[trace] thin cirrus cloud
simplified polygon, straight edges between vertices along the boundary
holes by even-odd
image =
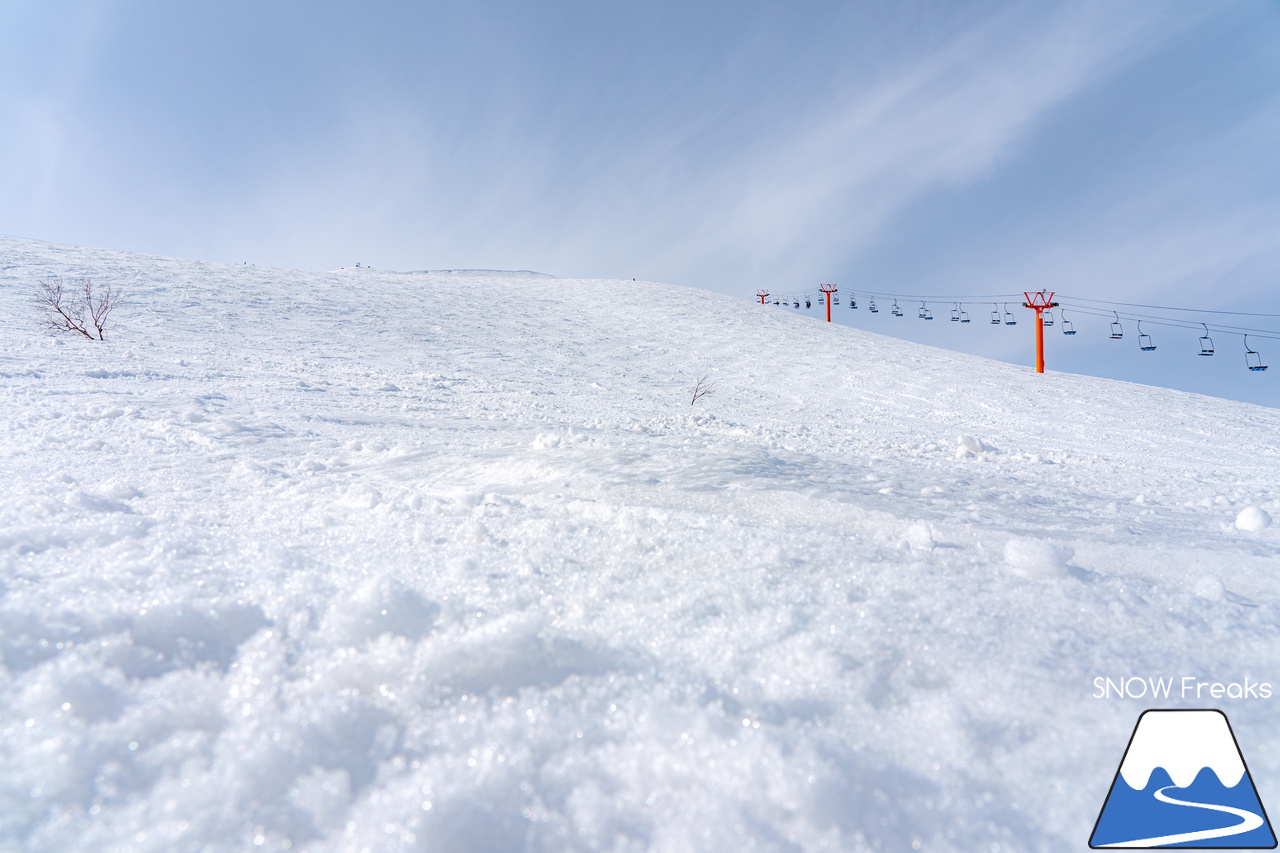
[[[1096,6],[1059,11],[1048,21],[1010,15],[961,34],[938,51],[851,95],[808,105],[800,120],[757,135],[733,151],[708,154],[697,169],[687,168],[654,189],[639,192],[648,203],[630,220],[609,216],[609,208],[581,211],[583,221],[597,220],[580,232],[584,238],[561,251],[566,256],[592,255],[592,245],[625,245],[623,255],[656,271],[655,278],[684,279],[740,291],[744,277],[766,282],[821,275],[873,239],[897,213],[923,192],[980,179],[1025,138],[1041,115],[1187,23],[1154,15],[1117,17]],[[637,188],[614,182],[594,199],[634,197]]]
[[[869,243],[914,199],[934,189],[979,180],[1019,146],[1045,112],[1188,24],[1188,17],[1149,12],[1118,14],[1107,4],[1030,8],[976,17],[954,33],[935,34],[902,57],[849,57],[827,61],[826,72],[846,85],[807,86],[795,79],[768,93],[748,70],[741,85],[714,76],[674,87],[656,62],[650,91],[635,81],[636,68],[614,68],[618,98],[566,78],[574,65],[534,67],[533,81],[508,82],[504,90],[491,79],[463,114],[416,109],[415,100],[433,100],[431,91],[355,92],[338,105],[341,121],[243,197],[229,198],[219,210],[228,247],[256,235],[301,266],[313,247],[345,245],[390,265],[534,266],[564,275],[640,276],[739,292],[744,282],[819,277]],[[724,49],[729,68],[744,50],[759,48],[748,35]]]

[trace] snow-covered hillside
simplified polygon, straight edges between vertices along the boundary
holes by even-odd
[[[1222,707],[1229,715],[1264,803],[1280,804],[1280,699],[1096,700],[1095,677],[1162,676],[1280,684],[1280,525],[1265,526],[1280,510],[1280,411],[1159,389],[1031,370],[879,337],[708,292],[647,283],[356,269],[320,274],[193,262],[0,239],[0,848],[37,851],[699,851],[794,850],[1073,851],[1083,849],[1137,716],[1145,707]],[[114,284],[127,295],[105,344],[39,330],[31,293],[50,274]],[[716,393],[690,406],[695,381],[706,375]]]

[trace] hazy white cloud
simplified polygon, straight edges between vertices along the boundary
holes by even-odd
[[[606,210],[594,211],[583,240],[628,244],[624,257],[642,258],[669,274],[734,281],[751,274],[783,278],[830,268],[875,237],[890,219],[923,192],[980,179],[1021,143],[1046,111],[1151,49],[1188,20],[1166,18],[1154,7],[1118,14],[1110,3],[1059,7],[1050,14],[1007,13],[955,37],[944,49],[899,69],[895,75],[830,101],[808,104],[801,119],[765,129],[739,149],[702,161],[696,175],[683,174],[644,194],[649,204],[632,223],[620,222]],[[606,182],[610,191],[593,195],[604,209],[609,198],[625,197],[632,189]],[[624,224],[633,226],[624,234],[609,234]],[[579,241],[572,250],[591,252]]]

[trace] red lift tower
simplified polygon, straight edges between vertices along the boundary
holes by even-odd
[[[1053,302],[1054,292],[1039,291],[1033,294],[1029,292],[1024,292],[1025,299],[1024,307],[1033,309],[1036,313],[1036,373],[1044,373],[1044,354],[1043,311],[1056,307],[1059,303]]]
[[[761,304],[763,305],[769,295],[769,290],[759,289],[756,294],[760,300]]]
[[[826,307],[826,318],[827,322],[831,322],[831,314],[832,296],[837,290],[836,284],[821,284],[819,290],[826,295],[825,303]]]

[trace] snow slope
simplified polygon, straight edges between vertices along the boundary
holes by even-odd
[[[206,851],[819,850],[1060,851],[1083,849],[1140,710],[1179,703],[1093,698],[1095,677],[1163,676],[1279,682],[1278,528],[1257,520],[1280,512],[1280,411],[1148,387],[1030,370],[833,326],[713,293],[647,283],[356,269],[320,274],[194,262],[3,239],[0,252],[0,698],[0,848],[37,851]],[[113,283],[128,295],[107,343],[41,332],[29,300],[36,281],[51,274]],[[1280,720],[1270,700],[1202,700],[1185,706],[1225,708],[1265,803],[1280,793]],[[691,408],[688,396],[704,374],[716,392]]]

